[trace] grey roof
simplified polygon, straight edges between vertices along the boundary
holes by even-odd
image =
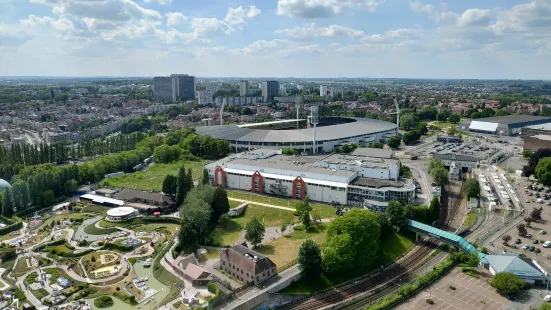
[[[374,188],[393,187],[402,187],[406,184],[405,183],[401,181],[396,181],[381,179],[358,177],[350,184],[358,186]]]
[[[2,179],[0,179],[0,191],[2,191],[6,188],[7,188],[12,186],[6,181]]]
[[[532,129],[547,130],[551,130],[551,122],[549,123],[548,123],[536,125],[527,126],[526,128]]]
[[[433,158],[435,158],[443,160],[452,160],[463,161],[478,162],[478,160],[476,157],[463,155],[447,154],[443,154],[435,153],[434,155],[433,153]]]
[[[196,128],[197,133],[203,135],[209,135],[215,138],[227,140],[258,142],[279,142],[283,143],[288,142],[311,142],[313,137],[313,128],[304,129],[280,130],[269,130],[246,128],[242,128],[237,125],[219,125],[217,126],[205,126]],[[317,140],[321,142],[326,140],[345,139],[353,136],[357,136],[387,131],[396,128],[396,124],[379,120],[359,118],[351,118],[352,122],[341,124],[317,127],[316,132]]]
[[[531,260],[527,258],[523,258],[513,254],[514,255],[487,255],[486,258],[494,271],[497,273],[502,272],[507,272],[512,273],[522,278],[545,278],[546,276]]]
[[[484,118],[473,119],[464,121],[463,124],[471,123],[469,122],[474,121],[494,123],[498,123],[501,125],[508,127],[515,127],[511,125],[527,123],[534,122],[536,123],[534,124],[551,122],[551,118],[542,116],[526,115],[506,115],[504,116],[500,116]]]
[[[358,148],[352,152],[352,155],[366,156],[370,157],[379,158],[384,158],[391,159],[393,155],[393,151],[391,150],[380,149],[374,148]]]

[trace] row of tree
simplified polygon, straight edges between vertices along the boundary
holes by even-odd
[[[432,176],[434,180],[435,183],[439,186],[443,186],[449,184],[449,176],[448,171],[444,166],[441,160],[437,159],[431,159],[429,162],[429,172]]]

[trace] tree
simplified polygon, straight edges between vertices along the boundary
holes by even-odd
[[[65,182],[64,187],[65,196],[69,197],[73,195],[72,194],[78,190],[78,183],[76,180],[72,179]],[[27,189],[28,191],[28,187],[26,187]]]
[[[390,138],[389,139],[387,143],[388,146],[393,149],[397,149],[400,145],[402,140],[399,136],[394,136]]]
[[[312,210],[312,208],[309,204],[309,198],[308,196],[303,199],[303,200],[296,203],[295,207],[296,211],[295,214],[298,216],[300,216],[303,212],[308,211],[308,212]]]
[[[169,174],[164,178],[162,186],[162,192],[163,192],[168,195],[173,196],[176,194],[178,185],[178,178],[170,174]]]
[[[471,254],[468,259],[466,263],[471,269],[476,267],[480,264],[480,260],[478,256],[475,254]]]
[[[160,146],[159,146],[154,149],[153,158],[156,163],[170,163],[179,160],[179,159],[182,154],[182,149],[177,145],[169,146],[165,144],[164,144]]]
[[[520,223],[517,225],[517,229],[520,236],[524,236],[528,233],[527,232],[525,225],[526,224]]]
[[[403,115],[400,119],[400,128],[407,131],[412,130],[416,126],[418,121],[415,116],[415,115],[410,113]]]
[[[405,164],[401,164],[399,174],[402,177],[407,179],[408,178],[412,178],[413,176],[413,175],[410,168],[406,165]]]
[[[380,142],[373,142],[375,143],[370,143],[368,146],[368,148],[375,148],[382,149],[384,148],[384,144]]]
[[[436,117],[438,113],[436,107],[432,106],[428,106],[424,108],[423,109],[419,114],[422,120],[436,120]]]
[[[481,190],[480,185],[478,181],[474,179],[469,179],[465,182],[465,186],[464,191],[468,199],[469,198],[477,198],[480,196],[480,192]]]
[[[196,231],[196,235],[199,239],[203,237],[206,232],[208,226],[211,219],[212,208],[207,202],[201,199],[188,199],[182,207],[181,210],[181,218],[184,219],[189,222]]]
[[[318,244],[310,239],[304,241],[299,249],[298,258],[298,263],[304,279],[309,280],[314,280],[319,278],[321,274],[322,268],[322,263],[321,250]]]
[[[182,218],[182,224],[180,228],[178,242],[179,240],[179,249],[188,252],[193,252],[197,246],[198,242],[198,237],[197,232],[192,223],[190,219]]]
[[[530,216],[530,217],[533,221],[537,221],[542,219],[541,215],[543,210],[543,208],[535,208],[531,211]]]
[[[531,155],[529,159],[528,164],[523,167],[523,176],[528,177],[534,174],[536,167],[540,161],[540,159],[551,157],[551,149],[549,148],[543,148],[536,151]]]
[[[406,221],[404,206],[401,203],[397,201],[390,201],[386,209],[385,213],[389,221],[391,226],[396,227],[400,230],[406,227],[407,222]]]
[[[540,159],[540,160],[537,165],[535,170],[535,174],[539,182],[543,184],[548,186],[551,185],[551,157],[545,157],[547,158]]]
[[[459,123],[460,119],[460,116],[457,114],[453,114],[448,117],[448,121],[455,124]]]
[[[354,265],[356,250],[351,236],[347,233],[343,233],[330,236],[326,236],[323,249],[322,250],[322,267],[324,272],[328,274],[338,274],[350,270]]]
[[[448,171],[444,168],[440,168],[440,167],[431,171],[431,173],[433,176],[434,180],[437,185],[442,186],[448,184],[449,184],[449,180]]]
[[[421,136],[421,134],[420,132],[416,130],[411,130],[413,131],[408,132],[403,135],[403,140],[404,144],[409,145],[413,143],[414,142],[419,140]]]
[[[439,167],[444,168],[442,161],[439,159],[433,159],[429,160],[429,173],[433,174],[432,173],[432,170]]]
[[[214,190],[214,197],[212,203],[212,207],[213,211],[211,221],[213,223],[217,223],[219,218],[230,210],[230,205],[228,199],[226,190],[223,187],[219,186]]]
[[[457,129],[456,128],[452,126],[453,127],[449,127],[447,130],[447,135],[451,136],[455,136],[457,132]]]
[[[245,240],[246,240],[251,243],[255,247],[262,242],[264,236],[265,230],[265,228],[263,224],[255,217],[254,217],[246,224],[245,231],[246,229]]]
[[[188,168],[186,175],[185,184],[186,194],[188,193],[194,188],[193,177],[192,173],[191,168]]]
[[[311,224],[310,214],[309,211],[303,211],[300,217],[301,222],[307,230],[310,228]]]
[[[359,209],[354,209],[347,212],[342,216],[335,219],[328,225],[326,239],[330,239],[338,235],[348,234],[349,236],[353,236],[354,261],[352,263],[355,267],[361,269],[370,266],[377,258],[377,252],[379,248],[380,232],[380,226],[376,217],[371,211]]]
[[[530,217],[525,217],[524,220],[526,224],[527,227],[530,227],[531,226],[532,218]]]
[[[312,210],[310,213],[311,216],[314,221],[315,225],[316,224],[319,222],[321,222],[321,216],[318,210]]]
[[[11,218],[14,212],[14,208],[13,193],[12,189],[8,187],[4,190],[2,200],[2,214],[3,216]]]
[[[378,212],[379,213],[375,213],[378,222],[380,226],[380,238],[383,239],[394,232],[391,225],[389,220],[386,214]]]
[[[186,181],[186,172],[184,167],[183,166],[179,168],[179,170],[177,178],[176,201],[178,205],[182,205],[187,194],[186,189],[187,188],[185,183]]]
[[[208,185],[209,183],[209,175],[207,169],[204,169],[203,171],[202,180],[202,184]]]
[[[503,244],[506,245],[507,245],[510,240],[512,239],[510,235],[506,234],[507,235],[502,236]]]
[[[441,122],[445,122],[446,121],[448,116],[445,114],[447,113],[439,112],[436,117],[437,120]]]
[[[219,219],[219,223],[221,226],[222,227],[227,228],[231,220],[228,214],[222,214]]]
[[[491,286],[497,289],[500,293],[508,295],[516,294],[523,290],[526,285],[524,281],[520,279],[512,273],[504,272],[500,272],[493,277],[490,282]]]
[[[441,206],[438,198],[436,197],[434,197],[431,201],[429,208],[430,218],[431,216],[432,221],[436,221],[440,220],[441,210]]]
[[[526,149],[522,151],[522,157],[526,159],[530,157],[533,153],[531,150],[526,150]]]

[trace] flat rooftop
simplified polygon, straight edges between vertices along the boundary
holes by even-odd
[[[266,122],[256,123],[245,124],[237,125],[238,127],[243,128],[248,128],[261,126],[265,126],[281,124],[289,123],[293,123],[306,121],[306,119],[285,119],[287,120],[282,120]]]
[[[393,157],[393,153],[395,153],[391,150],[380,149],[374,148],[356,148],[352,153],[352,155],[356,155],[363,156],[378,158],[385,158],[390,159]]]
[[[542,116],[524,115],[507,115],[503,116],[500,116],[484,118],[474,119],[469,121],[487,122],[492,123],[498,123],[504,125],[509,125],[513,124],[520,123],[535,121],[547,120],[551,123],[551,118]]]
[[[535,129],[543,130],[547,130],[551,131],[551,123],[546,123],[544,124],[543,124],[527,126],[524,128]]]
[[[401,181],[397,181],[378,179],[368,178],[358,177],[350,184],[352,185],[364,187],[376,188],[393,187],[402,187],[406,184],[405,183]]]

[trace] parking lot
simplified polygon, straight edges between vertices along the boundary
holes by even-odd
[[[529,298],[525,299],[521,302],[514,302],[509,300],[497,293],[495,289],[490,286],[487,281],[491,276],[486,270],[479,268],[480,275],[479,279],[469,276],[462,272],[460,268],[455,268],[445,276],[428,287],[406,302],[399,305],[395,309],[404,310],[429,309],[463,310],[476,309],[501,310],[512,309],[520,309],[529,308],[530,300],[532,299],[536,302],[540,302],[538,298]],[[431,305],[427,302],[426,299],[431,299],[435,303]]]
[[[542,220],[536,222],[532,222],[526,229],[530,236],[519,236],[518,230],[515,226],[501,235],[509,234],[512,238],[508,246],[503,246],[501,237],[493,241],[490,250],[495,253],[503,251],[523,254],[530,258],[534,259],[544,268],[548,271],[551,271],[551,247],[544,247],[544,243],[551,240],[551,188],[541,185],[537,185],[538,190],[529,189],[525,188],[534,182],[523,178],[516,182],[517,189],[526,207],[525,213],[523,217],[528,217],[531,211],[535,208],[543,208],[542,216]],[[526,224],[525,220],[520,222]],[[549,195],[546,199],[544,195]],[[536,197],[538,194],[540,198]]]

